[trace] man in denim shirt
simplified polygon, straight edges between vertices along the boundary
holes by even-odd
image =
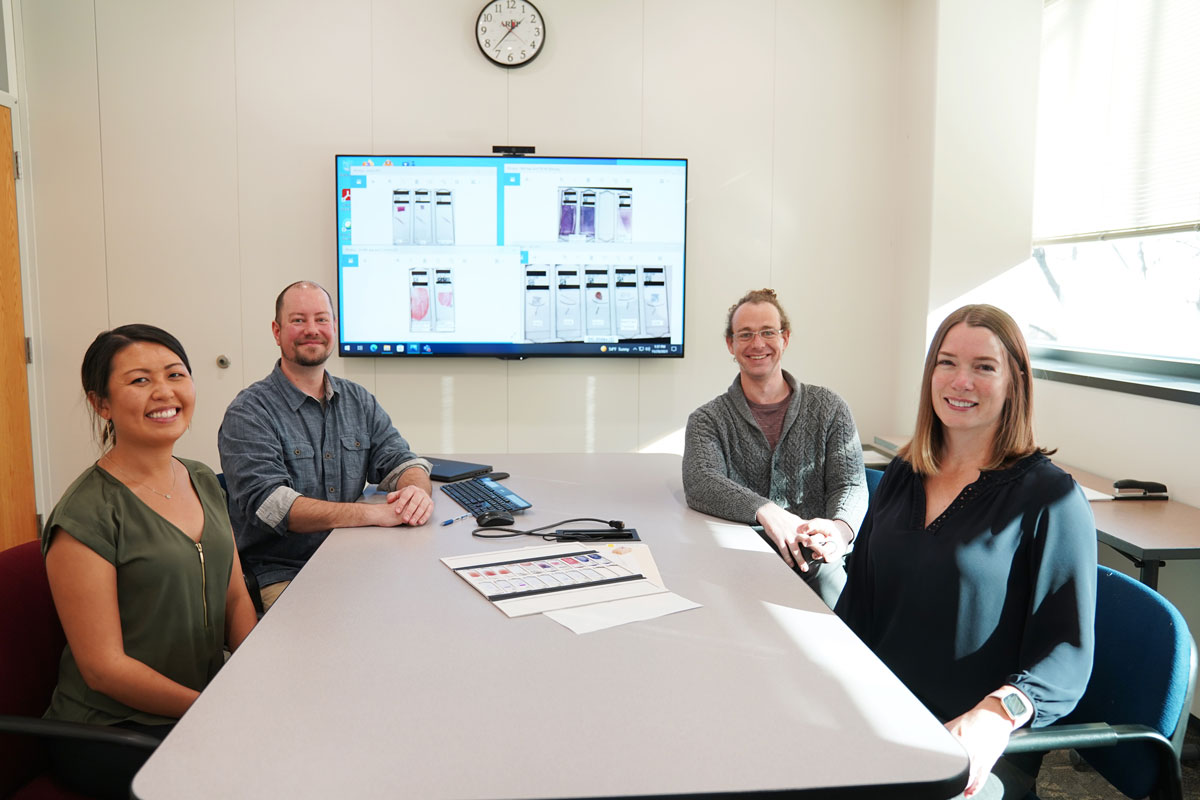
[[[227,410],[218,435],[221,463],[228,486],[231,518],[243,564],[258,579],[265,609],[270,606],[334,527],[421,525],[429,520],[433,507],[428,461],[415,455],[372,394],[358,384],[328,374],[323,366],[333,351],[336,316],[327,290],[304,280],[288,286],[278,295],[272,330],[282,355],[270,375],[239,393]],[[381,491],[388,491],[386,504],[355,504],[367,482],[378,483]]]

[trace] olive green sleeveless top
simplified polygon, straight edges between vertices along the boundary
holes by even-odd
[[[214,473],[202,463],[178,459],[187,469],[204,511],[204,526],[199,544],[155,512],[112,475],[93,464],[67,490],[48,518],[42,533],[43,555],[48,550],[52,536],[66,533],[86,545],[115,567],[121,630],[126,654],[181,684],[202,691],[223,663],[226,594],[231,574],[234,546],[224,496]],[[86,686],[68,643],[62,655],[58,682],[45,718],[101,724],[131,721],[148,725],[169,724],[175,719],[138,711]]]

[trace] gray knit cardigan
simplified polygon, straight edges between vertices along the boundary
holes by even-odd
[[[756,511],[770,500],[803,518],[843,519],[857,534],[868,505],[861,444],[849,407],[837,393],[820,386],[800,384],[785,370],[782,375],[793,390],[778,443],[773,453],[753,417],[737,376],[726,392],[691,413],[687,424],[682,478],[688,505],[698,511],[738,522],[754,523]]]

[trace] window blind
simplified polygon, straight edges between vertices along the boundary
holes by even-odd
[[[1034,235],[1036,242],[1080,241],[1196,228],[1200,220],[1200,1],[1193,0],[1057,0],[1046,5],[1044,15],[1034,208]]]

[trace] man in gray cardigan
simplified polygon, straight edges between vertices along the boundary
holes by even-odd
[[[738,362],[740,372],[726,392],[693,412],[688,421],[683,462],[683,482],[688,505],[703,513],[762,527],[764,536],[773,543],[786,563],[796,569],[831,608],[835,603],[846,580],[842,561],[866,513],[868,499],[860,440],[848,406],[836,393],[819,386],[800,384],[780,365],[790,337],[790,323],[772,289],[749,292],[730,308],[725,334],[728,349]],[[809,567],[801,548],[810,548],[818,562]]]

